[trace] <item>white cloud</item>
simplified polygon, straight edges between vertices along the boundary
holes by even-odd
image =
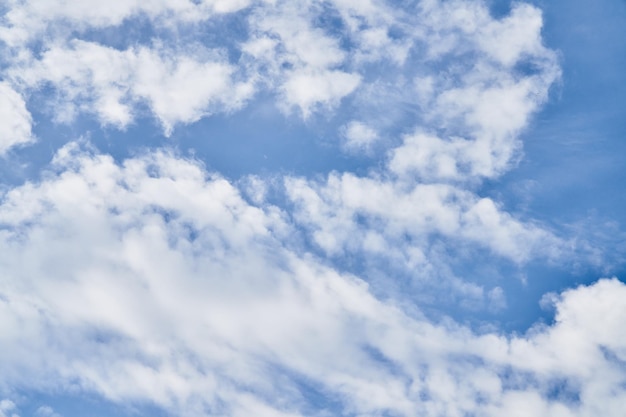
[[[326,35],[323,29],[312,27],[311,20],[315,15],[305,2],[300,4],[288,2],[280,2],[280,6],[261,10],[253,16],[252,25],[259,31],[278,37],[284,53],[283,59],[293,65],[311,69],[326,69],[342,64],[347,54],[339,45],[338,39]]]
[[[504,309],[508,297],[499,285],[487,288],[452,274],[446,250],[485,250],[519,265],[534,259],[557,259],[567,251],[567,240],[512,214],[496,200],[477,194],[475,185],[485,178],[496,178],[514,164],[520,148],[518,136],[547,97],[550,86],[560,76],[555,54],[541,45],[541,15],[535,7],[516,4],[508,17],[494,19],[482,1],[424,1],[414,10],[396,10],[376,1],[293,2],[277,1],[256,2],[244,17],[243,39],[229,45],[189,42],[179,25],[250,7],[251,1],[62,2],[41,0],[9,3],[0,37],[8,45],[0,93],[0,152],[32,140],[31,121],[22,92],[35,92],[50,85],[57,95],[47,101],[57,120],[69,122],[80,111],[94,115],[104,126],[128,127],[146,105],[168,134],[178,125],[191,123],[215,113],[237,111],[264,88],[286,112],[297,109],[305,119],[316,112],[344,110],[340,118],[345,150],[369,150],[392,130],[398,142],[368,174],[334,173],[315,179],[283,177],[290,212],[267,203],[271,183],[254,175],[240,182],[249,203],[236,185],[169,151],[154,151],[117,163],[111,157],[73,143],[60,149],[44,179],[5,190],[0,206],[0,385],[55,392],[93,392],[119,404],[150,402],[177,415],[292,416],[322,414],[423,416],[500,415],[575,416],[617,415],[625,399],[623,362],[626,358],[626,340],[620,331],[626,312],[626,285],[607,279],[543,299],[555,303],[555,324],[534,327],[528,334],[508,336],[495,332],[476,333],[449,320],[429,322],[413,303],[409,312],[400,299],[378,300],[364,279],[333,269],[334,260],[383,258],[390,268],[435,285],[465,308]],[[79,37],[91,30],[114,27],[136,17],[148,17],[156,36],[119,49]],[[320,410],[302,383],[334,400],[338,409]],[[0,417],[14,411],[14,403],[0,402]],[[325,24],[321,16],[331,8],[337,21]],[[42,43],[36,52],[26,45],[35,38]],[[37,414],[55,416],[54,410],[42,406]],[[312,241],[319,257],[305,250]]]
[[[348,71],[338,68],[345,64],[347,53],[340,45],[339,39],[328,35],[323,28],[315,27],[314,22],[319,13],[315,10],[315,6],[305,2],[298,4],[291,2],[279,2],[275,7],[260,9],[252,16],[250,23],[255,37],[245,44],[244,50],[250,51],[258,62],[254,66],[270,67],[270,85],[277,85],[280,93],[278,106],[287,112],[295,106],[306,120],[315,111],[322,109],[332,109],[337,107],[341,99],[354,91],[362,80],[357,71]]]
[[[537,328],[524,335],[507,337],[494,333],[477,334],[450,322],[435,324],[374,297],[361,279],[333,271],[311,255],[290,248],[290,239],[297,240],[297,230],[275,206],[251,206],[227,180],[205,172],[198,164],[160,150],[116,164],[110,158],[72,145],[63,149],[55,160],[55,173],[48,173],[43,181],[14,188],[6,193],[0,206],[1,330],[0,380],[4,384],[59,391],[78,386],[121,404],[145,400],[180,415],[244,415],[254,409],[269,416],[305,416],[308,404],[299,377],[336,399],[346,413],[414,415],[513,415],[524,411],[547,415],[613,415],[624,397],[624,371],[614,363],[626,360],[626,341],[619,330],[626,313],[626,285],[613,279],[564,292],[556,301],[556,324]],[[488,295],[495,304],[503,302],[497,288]],[[554,386],[562,386],[566,396],[551,395]],[[358,195],[343,197],[358,202]]]
[[[234,69],[228,64],[217,61],[198,62],[195,57],[177,56],[162,58],[148,51],[143,50],[138,55],[138,62],[136,71],[137,81],[133,87],[135,94],[147,100],[163,124],[166,132],[170,131],[177,122],[187,123],[196,121],[207,114],[217,111],[229,111],[241,107],[254,91],[254,87],[249,83],[238,83],[233,81],[231,77]]]
[[[30,113],[26,108],[26,104],[22,96],[6,82],[0,82],[0,155],[4,154],[10,149],[17,146],[22,146],[35,141],[32,131],[32,117]]]
[[[412,245],[428,245],[430,235],[442,235],[454,240],[458,239],[480,244],[517,262],[521,262],[538,255],[558,256],[563,242],[548,232],[531,224],[525,224],[497,208],[493,200],[479,197],[469,192],[453,186],[444,184],[422,184],[408,185],[379,179],[375,177],[358,177],[348,173],[341,175],[331,174],[324,183],[309,182],[302,179],[288,179],[286,184],[288,195],[297,204],[296,217],[311,229],[314,241],[329,253],[341,253],[345,250],[360,250],[363,239],[354,239],[366,233],[375,233],[387,240],[391,239],[395,244],[388,246],[393,252],[404,236],[411,236]],[[358,215],[366,219],[365,226],[357,220]]]
[[[216,13],[231,13],[244,9],[251,4],[251,0],[204,0],[200,1],[184,0],[114,0],[104,3],[96,1],[69,2],[61,0],[33,0],[25,1],[9,0],[6,14],[4,18],[5,23],[0,29],[0,39],[12,47],[18,47],[51,32],[56,35],[71,36],[67,26],[82,32],[91,29],[120,26],[127,19],[146,16],[165,25],[206,20]]]
[[[341,71],[326,71],[314,73],[303,71],[297,71],[290,75],[283,86],[283,90],[288,108],[292,106],[297,106],[300,110],[304,118],[307,118],[317,106],[327,107],[331,108],[336,106],[342,98],[353,92],[360,82],[360,77],[355,74],[346,73]]]
[[[75,41],[68,47],[54,47],[44,52],[42,59],[12,70],[12,76],[34,89],[49,83],[55,86],[60,96],[58,105],[67,108],[63,111],[55,110],[57,116],[66,116],[61,121],[69,122],[76,111],[86,111],[96,114],[103,125],[111,124],[123,128],[134,119],[134,106],[139,102],[146,102],[168,135],[176,124],[193,122],[208,114],[233,110],[242,106],[252,93],[254,88],[251,84],[233,81],[234,69],[213,51],[197,48],[188,52],[163,49],[132,48],[122,51],[89,42]]]
[[[190,123],[215,112],[217,108],[232,111],[241,108],[258,89],[269,89],[283,110],[299,109],[305,119],[314,112],[332,111],[341,105],[341,99],[351,94],[380,119],[391,107],[421,104],[427,128],[450,125],[452,135],[477,143],[465,153],[472,166],[471,175],[495,176],[507,168],[518,147],[516,137],[534,111],[545,101],[547,90],[559,74],[554,53],[541,45],[541,13],[529,5],[517,5],[507,18],[493,19],[485,5],[474,1],[424,2],[412,12],[390,7],[381,2],[334,1],[324,5],[311,2],[254,2],[243,0],[237,2],[170,0],[115,3],[106,7],[43,0],[11,4],[6,15],[7,25],[0,34],[10,46],[8,73],[15,76],[28,69],[31,87],[38,87],[37,81],[46,81],[59,90],[63,99],[54,104],[57,119],[70,119],[78,110],[94,113],[102,123],[125,127],[143,102],[149,103],[167,133],[178,123]],[[177,39],[179,31],[202,34],[201,27],[187,24],[194,20],[208,20],[219,27],[217,13],[237,13],[245,9],[243,39],[227,47],[244,54],[238,59],[226,56],[224,43],[205,41],[205,46],[188,45],[188,37]],[[148,17],[154,36],[148,40],[129,40],[126,48],[120,51],[98,43],[98,29],[118,27],[123,21]],[[43,55],[31,53],[26,44],[8,39],[41,37]],[[417,95],[407,91],[407,79],[430,80]],[[534,73],[521,74],[515,65],[528,63]],[[324,16],[332,11],[339,20],[335,23],[325,23]],[[81,37],[90,28],[97,32],[88,42]],[[464,56],[463,65],[449,65],[449,60]],[[395,125],[392,113],[386,129]],[[501,39],[509,39],[504,48]]]
[[[8,399],[4,399],[0,401],[0,417],[18,417],[20,416],[16,413],[17,409],[16,406],[14,402]]]
[[[343,127],[343,135],[345,140],[342,147],[351,152],[370,152],[374,144],[379,138],[378,133],[371,127],[361,122],[356,121],[352,121]]]
[[[421,181],[445,180],[466,178],[461,171],[462,167],[465,163],[465,154],[469,146],[468,141],[460,138],[455,138],[445,141],[433,135],[418,133],[417,134],[405,137],[403,144],[391,151],[391,157],[389,163],[389,167],[392,172],[400,176],[416,173]]]
[[[478,33],[478,41],[487,52],[500,63],[509,66],[514,65],[521,59],[531,57],[544,57],[551,60],[551,53],[542,45],[541,31],[543,24],[541,13],[538,9],[528,4],[520,3],[513,6],[510,14],[500,21],[492,21],[488,25],[481,27]]]

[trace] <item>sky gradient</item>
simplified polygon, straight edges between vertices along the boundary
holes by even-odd
[[[157,416],[362,417],[447,416],[621,416],[626,402],[626,192],[626,116],[626,2],[601,0],[592,7],[581,1],[377,0],[113,0],[107,1],[9,0],[0,5],[0,417]]]

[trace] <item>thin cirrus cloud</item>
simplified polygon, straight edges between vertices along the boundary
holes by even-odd
[[[532,264],[568,265],[572,260],[593,265],[601,257],[582,237],[568,235],[512,210],[480,185],[497,181],[523,159],[521,137],[562,76],[557,53],[543,44],[541,11],[526,3],[515,3],[506,15],[495,18],[482,1],[424,1],[401,6],[379,1],[167,1],[107,2],[12,1],[1,9],[0,153],[26,159],[30,148],[56,145],[53,158],[30,180],[3,186],[0,204],[0,328],[0,416],[71,416],[63,401],[94,396],[126,413],[151,414],[150,407],[175,416],[299,416],[308,415],[383,416],[497,416],[501,415],[574,416],[618,415],[624,401],[626,342],[619,329],[626,313],[626,286],[613,277],[544,295],[541,305],[554,310],[554,321],[535,325],[523,333],[507,333],[496,318],[507,310],[511,295],[504,280],[481,278],[468,271],[490,271],[499,276]],[[157,124],[166,138],[219,118],[241,121],[240,116],[271,105],[284,123],[332,132],[334,148],[362,166],[299,174],[279,171],[228,178],[179,143],[151,148],[148,137],[124,159],[106,153],[77,120],[92,119],[97,130],[113,138],[134,126]],[[59,145],[56,126],[72,126],[81,133]],[[53,128],[35,130],[44,121]]]

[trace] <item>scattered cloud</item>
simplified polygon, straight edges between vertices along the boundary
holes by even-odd
[[[27,182],[2,184],[0,205],[0,389],[10,393],[93,394],[123,407],[149,405],[180,416],[385,416],[617,416],[626,400],[626,339],[620,330],[626,314],[626,286],[615,277],[546,294],[538,301],[555,319],[518,333],[507,333],[495,322],[479,327],[451,320],[450,307],[496,316],[515,301],[504,280],[477,279],[457,266],[464,261],[475,267],[477,253],[502,276],[499,265],[521,269],[532,263],[567,263],[595,248],[512,209],[482,185],[496,182],[522,158],[520,137],[549,97],[551,87],[562,76],[557,54],[542,43],[542,12],[530,4],[516,3],[505,17],[493,17],[484,1],[472,0],[426,0],[396,6],[383,1],[189,0],[66,2],[58,0],[10,1],[0,8],[0,154],[28,156],[26,145],[57,146],[52,161]],[[54,138],[56,125],[33,134],[40,118],[71,126],[84,115],[113,135],[135,123],[157,122],[165,136],[216,114],[228,119],[247,107],[272,105],[283,123],[294,123],[312,135],[339,137],[330,143],[349,163],[314,173],[260,174],[229,178],[181,150],[144,147],[113,157],[89,142]],[[34,415],[56,417],[66,412],[52,402],[37,409]],[[0,400],[0,417],[18,417],[15,402]],[[262,133],[272,139],[274,127]]]
[[[252,85],[237,82],[232,79],[233,68],[223,61],[217,53],[199,47],[188,54],[162,49],[158,50],[142,48],[122,51],[90,42],[74,41],[67,48],[61,47],[45,51],[41,59],[35,62],[29,61],[11,71],[13,78],[31,88],[40,88],[48,84],[55,86],[58,94],[58,103],[61,109],[55,108],[56,118],[63,122],[71,122],[76,112],[85,111],[95,114],[103,125],[113,125],[124,129],[132,120],[137,103],[146,103],[163,126],[165,133],[169,134],[177,123],[190,123],[216,111],[227,111],[240,107],[254,90]]]
[[[371,152],[372,147],[376,141],[380,139],[378,134],[374,129],[363,123],[356,121],[352,121],[345,126],[342,133],[344,138],[343,147],[350,152],[363,152],[367,153]]]
[[[32,117],[26,106],[24,98],[7,82],[0,82],[0,155],[4,154],[10,149],[16,146],[23,146],[34,141],[34,137],[32,133]]]

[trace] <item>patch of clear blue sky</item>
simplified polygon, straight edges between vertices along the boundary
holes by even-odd
[[[21,416],[36,416],[37,409],[47,406],[53,408],[54,412],[63,417],[102,417],[125,416],[139,416],[166,417],[170,415],[162,409],[152,404],[140,403],[129,401],[122,403],[112,402],[99,396],[83,390],[77,385],[71,390],[72,394],[61,395],[57,392],[41,392],[31,390],[20,392],[18,396],[12,396]]]

